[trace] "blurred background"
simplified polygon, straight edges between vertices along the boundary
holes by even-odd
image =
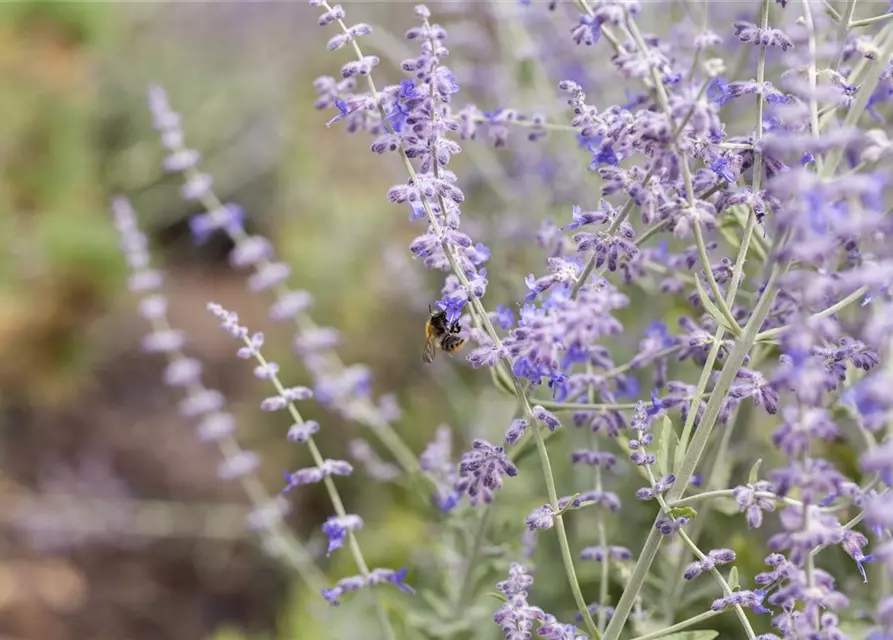
[[[287,420],[256,408],[268,391],[233,354],[233,345],[204,307],[211,300],[235,310],[252,329],[265,330],[288,385],[311,384],[308,374],[289,353],[290,329],[267,322],[267,301],[246,291],[244,274],[228,267],[228,241],[218,236],[196,247],[186,220],[200,209],[179,199],[180,179],[161,171],[162,150],[144,102],[150,82],[164,86],[221,199],[243,205],[250,229],[268,235],[294,271],[291,283],[314,294],[313,319],[342,331],[341,359],[369,365],[375,394],[395,393],[403,413],[395,428],[418,455],[441,424],[452,427],[454,460],[477,435],[499,443],[515,405],[460,357],[421,364],[426,305],[438,298],[443,280],[412,260],[406,246],[425,228],[384,198],[388,187],[405,180],[397,158],[370,154],[367,137],[324,125],[333,114],[314,110],[313,78],[336,74],[349,56],[325,51],[330,30],[316,27],[317,12],[302,2],[65,3],[21,1],[0,4],[0,395],[0,637],[4,640],[235,640],[367,637],[369,604],[361,594],[338,609],[328,607],[286,567],[266,555],[244,523],[251,506],[239,485],[218,479],[219,451],[196,440],[192,423],[176,413],[177,392],[162,385],[163,359],[142,352],[138,343],[149,327],[138,316],[109,210],[110,196],[130,197],[166,278],[172,323],[188,332],[187,352],[205,363],[205,384],[222,391],[239,421],[238,440],[263,456],[259,475],[271,493],[282,487],[281,471],[309,464],[305,450],[286,441]],[[569,222],[571,205],[595,206],[601,183],[571,132],[534,144],[513,131],[506,149],[494,149],[485,138],[466,142],[454,168],[466,193],[464,231],[493,247],[486,307],[521,302],[527,273],[541,274],[554,246],[543,221]],[[580,81],[601,106],[634,99],[618,81],[604,48],[575,48],[569,41],[570,13],[510,2],[431,4],[431,9],[450,32],[451,64],[462,86],[457,104],[474,101],[483,111],[511,107],[568,118],[556,84],[567,77]],[[462,511],[450,523],[401,483],[371,482],[360,472],[338,483],[349,508],[367,521],[359,539],[372,566],[409,567],[409,581],[423,593],[439,593],[434,567],[455,562],[456,542],[478,516]],[[546,499],[539,465],[533,456],[499,496],[484,557],[481,594],[505,578],[509,561],[523,559],[524,516]],[[416,54],[401,34],[415,22],[410,3],[347,3],[348,23],[371,22],[377,31],[363,45],[383,58],[376,75],[379,86],[399,81],[398,61]],[[327,557],[320,527],[332,510],[321,486],[290,493],[288,522],[331,581],[357,572],[348,553]],[[628,330],[612,348],[618,364],[631,357],[649,319],[662,318],[672,330],[688,305],[655,301],[652,291],[626,288],[632,304],[618,315]],[[553,535],[544,535],[537,549],[535,603],[569,620],[573,615]],[[654,515],[631,498],[640,481],[623,472],[608,483],[628,504],[608,525],[608,539],[637,551]],[[745,577],[762,570],[762,550],[750,550],[742,521],[717,512],[702,547],[733,546]],[[364,427],[307,402],[306,417],[320,421],[319,445],[326,457],[349,458],[349,442],[364,437]],[[773,425],[744,407],[735,439],[741,447],[727,474],[744,477],[755,457],[772,458],[764,437]],[[566,453],[587,443],[586,434],[567,430],[553,446],[560,495],[586,490],[592,480],[569,467]],[[455,638],[494,638],[499,632],[490,618],[500,603],[483,595],[473,598],[475,628],[455,631]],[[573,548],[594,544],[595,530],[582,513],[570,521]],[[694,29],[683,3],[660,6],[676,30]],[[406,638],[436,636],[429,612],[401,631]],[[598,567],[583,564],[579,570],[585,594],[598,593]],[[686,603],[683,613],[703,612],[715,594],[707,590]],[[742,2],[723,11],[750,16],[756,3]],[[750,62],[733,48],[726,64]],[[696,373],[681,369],[670,376],[691,380]],[[619,577],[609,587],[615,599],[623,586]],[[827,561],[844,563],[842,555],[830,550]]]

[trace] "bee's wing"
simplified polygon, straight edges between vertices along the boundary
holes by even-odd
[[[436,350],[435,339],[433,335],[429,335],[426,340],[422,358],[424,362],[429,364],[433,362],[436,354]]]

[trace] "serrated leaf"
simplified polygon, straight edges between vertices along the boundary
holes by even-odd
[[[701,630],[697,631],[690,631],[680,632],[665,636],[661,636],[662,640],[713,640],[719,635],[719,631],[709,630]]]
[[[740,585],[738,571],[737,566],[732,566],[728,576],[727,581],[731,589],[733,590],[737,589]]]
[[[736,333],[732,329],[727,321],[716,306],[709,297],[700,280],[700,276],[696,273],[694,278],[697,291],[702,304],[709,315],[721,326],[732,333]]]
[[[763,461],[761,457],[754,464],[750,470],[748,477],[748,484],[752,485],[758,481],[759,477],[759,471]]]

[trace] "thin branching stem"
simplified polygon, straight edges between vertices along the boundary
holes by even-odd
[[[269,380],[281,397],[287,397],[286,389],[276,373],[276,369],[270,365],[259,350],[253,347],[250,338],[246,335],[242,339],[246,348],[250,350],[259,366],[263,368],[267,373]],[[382,630],[386,637],[392,640],[397,640],[385,610],[378,588],[372,584],[367,585],[373,592],[373,599]],[[347,535],[349,548],[360,573],[368,580],[370,571],[353,530],[348,530]],[[323,482],[336,514],[342,518],[346,517],[347,513],[337,487],[330,475],[324,473]],[[325,462],[316,444],[312,437],[308,437],[306,443],[314,463],[320,470],[324,469]],[[296,424],[303,425],[304,420],[294,402],[289,400],[287,406],[287,410]]]

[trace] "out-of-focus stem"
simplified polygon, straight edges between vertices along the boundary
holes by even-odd
[[[245,336],[243,340],[246,347],[250,349],[259,365],[269,373],[269,380],[280,396],[287,397],[286,389],[264,357],[258,350],[253,348],[249,338]],[[369,583],[368,587],[373,593],[373,599],[382,629],[386,637],[392,640],[397,640],[386,613],[377,586]],[[360,573],[368,580],[370,572],[353,530],[347,530],[349,548]],[[337,515],[342,518],[346,517],[347,513],[336,485],[329,475],[325,474],[323,478],[323,482]],[[320,469],[324,469],[324,460],[312,437],[308,437],[306,443],[316,467]],[[289,401],[287,407],[292,418],[296,424],[304,424],[304,420],[293,401]]]

